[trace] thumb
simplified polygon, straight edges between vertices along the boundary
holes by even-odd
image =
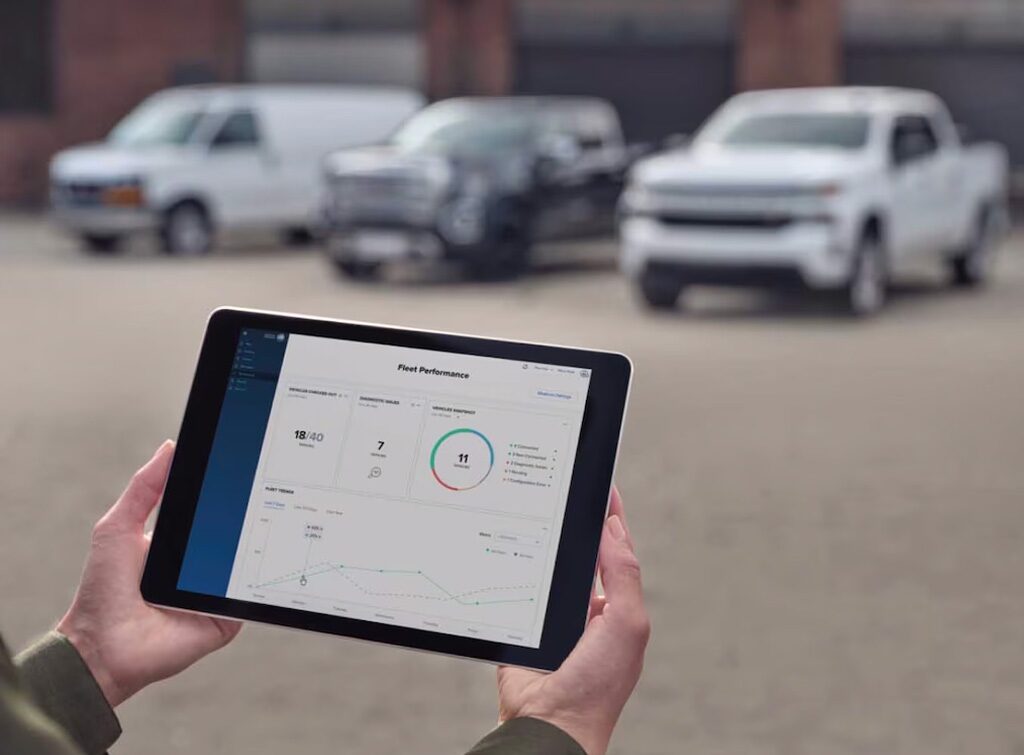
[[[152,458],[134,474],[124,492],[105,517],[112,523],[124,528],[141,530],[146,520],[159,501],[162,494],[173,456],[175,446],[173,441],[167,440],[158,449]]]
[[[630,540],[619,514],[613,513],[606,521],[600,545],[599,556],[599,566],[601,579],[604,589],[607,605],[614,607],[615,612],[628,616],[645,617],[640,566],[632,547]]]

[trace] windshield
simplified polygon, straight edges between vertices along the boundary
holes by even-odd
[[[431,108],[412,118],[393,136],[392,141],[399,149],[412,152],[420,151],[465,154],[482,154],[521,149],[528,145],[534,133],[534,120],[524,113],[490,107],[445,106],[441,108]]]
[[[132,147],[141,147],[184,144],[190,141],[204,113],[201,109],[180,100],[155,100],[141,105],[124,118],[113,130],[109,137],[109,141],[119,146]]]
[[[863,115],[845,114],[800,113],[796,114],[776,114],[751,116],[741,120],[725,130],[718,140],[719,144],[741,147],[761,147],[788,146],[813,148],[856,149],[862,148],[867,142],[869,123],[868,117]]]

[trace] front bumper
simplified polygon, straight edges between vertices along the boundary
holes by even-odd
[[[328,255],[337,260],[364,262],[386,262],[413,259],[437,260],[447,256],[447,248],[437,233],[427,229],[400,227],[362,227],[331,228],[326,237],[326,247]]]
[[[852,245],[842,243],[827,223],[793,222],[781,228],[712,228],[668,226],[651,217],[630,216],[623,219],[621,226],[621,262],[624,272],[635,277],[648,269],[674,272],[680,279],[688,282],[730,285],[778,285],[795,282],[814,288],[835,288],[848,282],[852,268]]]
[[[335,220],[329,220],[326,241],[327,254],[338,260],[379,263],[402,260],[452,260],[458,262],[472,261],[493,251],[493,225],[485,224],[480,235],[471,242],[459,243],[450,239],[434,224],[404,224],[400,222],[356,222],[340,223]]]
[[[80,234],[115,235],[155,231],[159,224],[159,218],[157,213],[146,208],[86,207],[73,207],[56,205],[51,211],[51,218],[56,224],[70,232]]]
[[[786,264],[747,264],[739,266],[659,260],[651,260],[644,267],[643,274],[666,280],[675,280],[684,285],[699,285],[788,289],[796,289],[808,287],[803,275],[797,267]]]

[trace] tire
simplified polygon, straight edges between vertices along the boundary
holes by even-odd
[[[671,310],[676,308],[683,286],[682,282],[674,277],[663,274],[658,274],[646,268],[638,280],[639,293],[642,299],[649,308],[656,310]]]
[[[998,222],[1000,213],[988,206],[979,213],[969,246],[959,254],[949,260],[951,281],[954,286],[965,288],[974,288],[982,286],[988,281],[999,234]]]
[[[199,256],[207,254],[212,248],[214,235],[212,224],[206,211],[200,203],[189,201],[175,205],[166,213],[160,232],[161,247],[166,253],[184,256]]]
[[[468,276],[474,280],[493,281],[514,279],[524,274],[530,267],[531,242],[522,232],[509,231],[503,238],[477,252],[476,256],[466,261],[465,268]]]
[[[286,246],[302,248],[311,245],[315,239],[313,232],[309,228],[296,227],[285,229],[282,234],[282,238]]]
[[[95,254],[114,254],[121,250],[122,237],[114,234],[83,234],[81,237],[82,246],[88,252]]]
[[[337,259],[332,258],[331,262],[337,271],[342,275],[350,279],[360,281],[368,281],[374,279],[379,275],[381,268],[381,264],[377,262],[371,262],[351,260]]]
[[[866,318],[877,314],[884,306],[887,300],[889,280],[887,261],[883,244],[877,232],[869,230],[864,233],[859,244],[853,264],[850,279],[841,291],[839,299],[840,309],[847,315],[858,318]]]

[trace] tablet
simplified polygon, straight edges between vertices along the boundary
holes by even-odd
[[[631,376],[630,360],[616,353],[226,308],[216,310],[209,319],[142,581],[142,596],[152,604],[544,670],[555,670],[577,642],[584,628]]]

